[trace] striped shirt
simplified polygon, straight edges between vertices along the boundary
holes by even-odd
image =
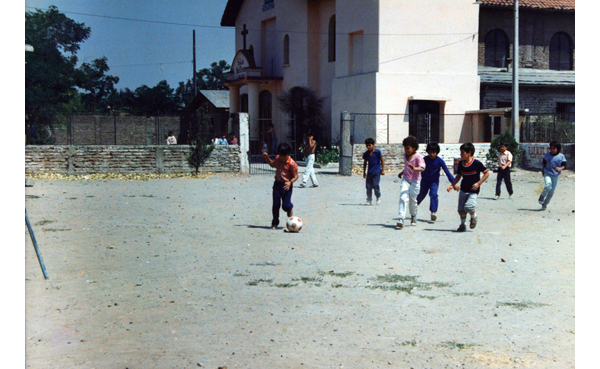
[[[476,183],[481,179],[481,173],[487,173],[488,170],[479,160],[472,158],[470,162],[466,164],[461,160],[458,167],[458,174],[461,175],[461,183],[460,187],[461,191],[469,193],[479,193],[480,188],[477,188],[477,190],[472,190],[472,186]]]

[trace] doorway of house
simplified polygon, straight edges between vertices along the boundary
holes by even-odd
[[[440,103],[435,101],[423,100],[411,100],[409,103],[409,135],[415,136],[419,142],[427,143],[434,142],[439,142],[440,110]]]

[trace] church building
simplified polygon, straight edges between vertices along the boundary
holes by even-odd
[[[324,126],[315,134],[322,144],[337,143],[340,137],[340,122],[342,111],[358,114],[387,115],[386,122],[377,120],[354,127],[354,142],[360,142],[367,137],[378,137],[379,130],[385,130],[387,142],[399,142],[409,134],[418,135],[409,117],[414,114],[428,114],[428,140],[443,143],[456,143],[471,139],[473,119],[466,112],[478,112],[482,104],[491,105],[480,95],[482,67],[488,59],[482,58],[482,47],[489,44],[480,31],[496,28],[480,24],[481,3],[488,3],[485,22],[493,22],[493,12],[511,10],[512,0],[427,0],[423,1],[369,0],[228,0],[220,26],[235,27],[235,54],[226,84],[229,89],[230,112],[248,112],[250,116],[250,133],[251,147],[259,147],[269,124],[274,125],[279,142],[289,142],[296,147],[301,144],[306,129],[298,116],[290,117],[278,97],[284,93],[292,95],[291,103],[299,109],[304,105],[302,90],[312,90],[323,99]],[[494,78],[486,80],[486,91],[505,90],[504,85],[494,85]],[[572,0],[521,0],[526,3],[563,2]]]

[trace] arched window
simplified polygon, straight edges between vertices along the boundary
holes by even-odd
[[[549,69],[554,70],[573,70],[573,44],[569,35],[564,32],[559,32],[552,37],[549,50]]]
[[[508,37],[505,32],[499,29],[495,29],[489,32],[488,32],[485,38],[485,66],[503,68],[508,66],[507,60],[509,56],[509,49],[510,43]]]
[[[334,14],[330,19],[329,23],[328,40],[328,61],[331,62],[336,60],[336,17]]]
[[[283,44],[283,63],[284,65],[288,65],[290,64],[289,57],[289,35],[286,34],[284,37]]]

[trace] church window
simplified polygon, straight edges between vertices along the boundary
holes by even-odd
[[[489,32],[488,32],[485,38],[485,66],[504,68],[508,66],[509,49],[510,43],[508,37],[505,32],[499,29],[495,29]]]

